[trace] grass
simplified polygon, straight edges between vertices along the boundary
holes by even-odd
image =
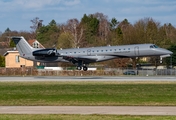
[[[123,116],[107,115],[0,115],[0,119],[3,120],[175,120],[176,118],[176,116]]]
[[[172,106],[176,106],[176,93],[175,95],[176,87],[176,83],[174,82],[127,82],[129,83],[123,82],[0,82],[0,106],[5,105],[9,106],[18,105],[74,105],[151,105],[155,106],[157,105]],[[167,120],[175,120],[176,116],[131,116],[101,115],[30,115],[0,114],[0,120],[13,120],[45,120]]]
[[[42,105],[79,105],[106,105],[110,106],[119,105],[148,105],[155,106],[159,105],[166,106],[176,106],[176,82],[163,82],[159,83],[155,82],[133,82],[129,83],[123,82],[0,82],[0,106],[15,106],[22,105],[20,106],[29,105],[37,105],[35,106]]]

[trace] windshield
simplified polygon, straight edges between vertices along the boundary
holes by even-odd
[[[154,48],[160,48],[158,46],[154,45],[153,44]]]
[[[150,48],[159,48],[159,47],[155,45],[151,45]]]

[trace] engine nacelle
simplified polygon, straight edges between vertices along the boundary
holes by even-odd
[[[55,49],[40,49],[42,50],[37,50],[33,52],[33,56],[41,56],[46,57],[44,56],[48,57],[53,56],[57,56],[57,50]]]

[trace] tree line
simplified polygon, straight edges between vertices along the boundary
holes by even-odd
[[[67,20],[65,23],[57,23],[56,20],[51,20],[51,22],[46,25],[42,24],[43,20],[41,20],[37,17],[31,20],[32,25],[30,27],[32,31],[12,31],[8,28],[2,33],[0,37],[0,41],[4,41],[8,40],[8,36],[23,36],[27,39],[36,39],[47,48],[55,47],[56,48],[67,48],[90,47],[96,46],[117,45],[134,44],[147,43],[152,43],[157,45],[161,47],[170,49],[176,47],[176,28],[170,23],[166,23],[163,25],[159,22],[151,18],[144,18],[140,19],[133,24],[132,24],[126,19],[119,21],[115,18],[108,19],[108,16],[101,13],[97,13],[93,14],[84,14],[80,21],[75,18]]]

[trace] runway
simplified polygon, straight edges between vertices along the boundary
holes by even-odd
[[[176,82],[176,76],[141,76],[143,77],[139,76],[65,76],[67,77],[63,76],[38,76],[30,77],[26,76],[22,77],[17,77],[13,76],[15,77],[0,77],[0,82],[7,81],[25,81],[23,82],[28,81],[64,81],[62,82],[67,81],[171,81]]]
[[[0,114],[84,114],[100,114],[119,115],[176,115],[176,107],[174,106],[0,106]],[[122,82],[123,81],[147,81],[162,82],[167,82],[171,81],[172,82],[176,82],[176,77],[174,76],[159,76],[155,77],[147,76],[143,77],[137,76],[127,76],[123,77],[119,76],[115,77],[108,76],[104,77],[100,76],[86,76],[88,77],[82,76],[61,77],[59,76],[36,76],[32,77],[0,77],[0,82],[26,82],[47,81],[59,81],[63,82],[70,81],[118,81]]]
[[[143,106],[1,106],[0,109],[0,114],[78,114],[85,115],[89,114],[89,115],[93,114],[97,114],[118,115],[176,115],[176,107],[168,107]]]

